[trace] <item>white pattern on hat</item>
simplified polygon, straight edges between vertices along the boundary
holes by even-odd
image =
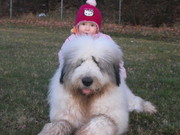
[[[92,5],[92,6],[96,6],[97,5],[96,0],[87,0],[86,3]]]

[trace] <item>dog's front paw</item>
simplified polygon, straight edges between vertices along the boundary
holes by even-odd
[[[76,135],[90,135],[87,133],[89,132],[84,129],[79,129],[81,130],[77,130],[75,134]]]
[[[42,131],[37,135],[59,135],[59,129],[56,123],[48,123],[43,127]]]
[[[89,122],[76,131],[75,135],[112,135],[116,134],[117,128],[117,127],[113,119],[112,119],[108,116],[101,114],[103,115],[99,115],[92,117],[92,118]]]
[[[38,135],[70,135],[73,131],[73,129],[70,123],[66,121],[63,121],[62,119],[62,121],[50,123],[48,123],[44,126],[42,130]]]

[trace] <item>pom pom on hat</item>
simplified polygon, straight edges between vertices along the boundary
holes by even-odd
[[[100,10],[95,6],[97,5],[96,0],[87,0],[86,3],[87,4],[82,5],[79,9],[76,16],[75,27],[77,28],[80,23],[83,22],[93,22],[97,25],[98,31],[100,30],[101,26],[102,16]]]
[[[92,6],[96,6],[97,5],[96,0],[87,0],[86,3],[92,5]]]

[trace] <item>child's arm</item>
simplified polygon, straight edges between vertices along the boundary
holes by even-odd
[[[120,72],[120,74],[125,80],[127,78],[126,71],[126,69],[124,67],[124,63],[123,60],[120,64],[119,62],[120,70],[119,68]]]

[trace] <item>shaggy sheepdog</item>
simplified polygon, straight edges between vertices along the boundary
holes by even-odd
[[[155,107],[149,102],[144,100],[139,97],[134,95],[127,86],[124,79],[119,74],[119,64],[122,60],[123,53],[118,45],[114,41],[102,37],[94,39],[93,37],[89,36],[82,36],[65,43],[61,53],[63,57],[60,66],[57,70],[51,81],[49,89],[50,118],[50,123],[46,124],[42,130],[38,135],[118,135],[123,133],[127,131],[129,118],[129,112],[134,110],[140,112],[144,111],[152,113],[156,111]]]

